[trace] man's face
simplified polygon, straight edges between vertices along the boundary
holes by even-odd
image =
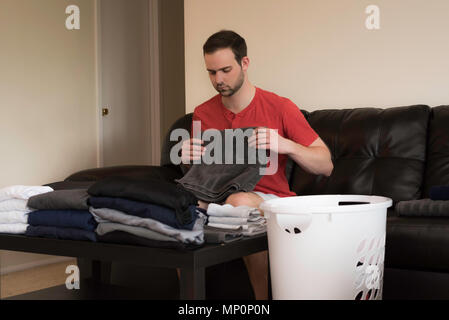
[[[209,76],[213,86],[222,96],[229,97],[239,90],[243,84],[245,79],[244,68],[246,71],[246,60],[242,62],[242,66],[239,65],[235,58],[234,54],[230,48],[220,49],[211,54],[206,54],[204,55],[206,67],[209,73]]]

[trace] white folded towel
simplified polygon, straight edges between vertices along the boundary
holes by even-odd
[[[28,223],[28,212],[20,211],[9,211],[7,212],[0,212],[0,224],[5,224]]]
[[[259,234],[265,233],[266,231],[266,225],[265,227],[257,228],[251,228],[242,232],[243,236],[253,236]]]
[[[0,212],[15,211],[31,212],[33,210],[27,206],[27,201],[29,200],[19,199],[10,199],[8,200],[0,201]]]
[[[261,215],[260,210],[257,208],[246,206],[239,206],[235,207],[230,204],[218,205],[220,204],[210,203],[207,210],[207,215],[211,216],[224,217],[237,217],[244,218],[257,217]]]
[[[234,217],[221,217],[211,216],[207,219],[209,223],[216,223],[233,225],[252,224],[263,223],[265,220],[265,218],[261,216],[255,217],[246,218]]]
[[[212,227],[218,228],[222,229],[235,230],[241,229],[244,230],[243,226],[239,225],[219,224],[221,223],[208,223],[207,226]],[[246,228],[248,227],[247,225]]]
[[[0,233],[15,234],[23,234],[25,233],[28,226],[28,224],[20,223],[16,223],[14,224],[0,224]]]
[[[11,186],[0,189],[0,201],[12,199],[22,199],[27,200],[31,197],[36,195],[54,191],[53,189],[47,186],[32,186],[16,185]]]

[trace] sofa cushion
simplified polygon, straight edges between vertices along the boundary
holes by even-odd
[[[313,194],[358,194],[388,196],[395,201],[417,199],[421,197],[426,149],[428,121],[430,108],[424,105],[415,106],[399,107],[385,109],[369,108],[344,109],[340,110],[320,110],[312,112],[308,117],[308,121],[328,146],[331,152],[334,165],[333,173],[329,178],[306,173],[303,169],[296,165],[294,166],[290,184],[293,191],[300,195]]]
[[[390,216],[387,220],[386,245],[385,252],[385,266],[391,268],[434,271],[449,272],[449,234],[449,218],[425,217],[406,217]]]
[[[425,171],[425,180],[424,184],[423,197],[430,197],[430,190],[432,186],[449,185],[449,105],[432,108],[429,124],[428,142],[427,151],[427,161]]]

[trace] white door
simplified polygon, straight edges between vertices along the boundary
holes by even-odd
[[[150,108],[149,75],[149,0],[99,0],[98,5],[98,39],[99,51],[98,55],[99,63],[99,92],[100,104],[104,110],[100,123],[100,158],[103,166],[128,165],[146,165],[151,164]]]

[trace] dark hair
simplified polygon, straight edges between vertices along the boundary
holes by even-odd
[[[233,52],[237,61],[240,65],[243,57],[247,56],[247,48],[246,44],[245,39],[233,31],[227,30],[222,30],[209,37],[203,46],[203,54],[211,54],[220,49],[230,48]]]

